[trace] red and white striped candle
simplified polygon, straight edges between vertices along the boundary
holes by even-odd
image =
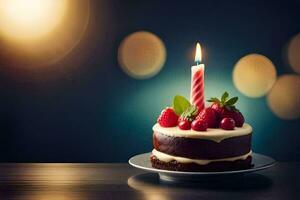
[[[200,64],[202,56],[200,44],[198,43],[197,42],[196,49],[195,62],[198,64],[194,66],[192,66],[191,71],[191,91],[190,98],[191,104],[197,106],[198,110],[200,111],[205,108],[204,85],[204,74],[205,68],[204,64]]]

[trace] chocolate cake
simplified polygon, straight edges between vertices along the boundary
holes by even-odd
[[[151,158],[152,166],[156,168],[163,169],[181,171],[219,171],[243,169],[249,168],[251,165],[251,142],[252,130],[251,126],[245,123],[242,127],[237,127],[233,130],[225,130],[217,128],[210,128],[203,132],[199,132],[192,130],[182,130],[177,127],[166,128],[161,126],[158,123],[153,126],[153,143],[154,147]]]

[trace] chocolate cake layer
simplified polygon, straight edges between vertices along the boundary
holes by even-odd
[[[170,155],[189,158],[194,159],[219,159],[244,155],[251,151],[251,138],[252,134],[245,135],[228,138],[223,140],[220,143],[210,140],[196,138],[180,137],[169,136],[158,132],[153,132],[153,144],[155,149],[159,151]]]
[[[155,168],[167,170],[178,171],[195,171],[193,172],[200,171],[204,171],[208,172],[217,171],[221,171],[238,170],[247,169],[251,167],[252,157],[248,155],[247,159],[243,160],[229,161],[222,161],[212,162],[205,165],[200,165],[193,163],[180,163],[176,161],[164,162],[160,160],[155,156],[151,154],[151,162],[153,167]]]

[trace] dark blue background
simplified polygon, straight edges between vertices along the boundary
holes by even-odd
[[[170,104],[174,95],[179,94],[188,97],[190,84],[190,67],[193,63],[192,53],[196,40],[201,42],[205,53],[204,60],[206,67],[206,96],[216,96],[226,90],[235,95],[240,96],[239,107],[245,115],[246,119],[254,128],[253,150],[269,155],[279,160],[300,160],[300,120],[284,121],[274,116],[268,108],[265,98],[251,99],[240,94],[233,85],[231,76],[232,68],[239,58],[249,53],[260,53],[270,58],[275,64],[279,74],[292,73],[285,62],[284,51],[287,43],[291,37],[300,32],[300,24],[299,1],[267,1],[255,0],[233,1],[210,0],[188,1],[155,1],[91,0],[91,17],[87,32],[79,45],[63,60],[53,66],[49,66],[50,70],[24,74],[12,71],[8,72],[0,71],[0,117],[1,123],[0,146],[0,161],[31,162],[124,162],[132,155],[152,150],[152,127],[162,108]],[[166,45],[168,57],[163,70],[155,77],[145,80],[136,80],[129,77],[119,68],[117,61],[117,49],[122,39],[127,35],[137,30],[148,30],[160,36]],[[81,57],[80,62],[71,62],[76,57]]]

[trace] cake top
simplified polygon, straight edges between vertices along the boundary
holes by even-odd
[[[188,132],[208,132],[204,134],[212,134],[216,131],[212,131],[209,129],[224,129],[220,132],[223,134],[225,129],[227,132],[225,133],[229,135],[231,134],[248,127],[249,129],[249,125],[244,125],[244,117],[240,111],[236,108],[236,104],[238,100],[238,97],[234,97],[230,98],[228,92],[224,92],[220,99],[212,96],[208,101],[212,104],[208,107],[204,107],[204,102],[199,104],[202,106],[192,105],[187,99],[182,96],[178,95],[174,97],[172,107],[168,107],[163,110],[157,120],[157,121],[160,126],[165,128],[176,127],[177,131],[180,130],[191,130]]]
[[[167,127],[162,127],[160,124],[156,123],[153,127],[153,131],[156,132],[166,135],[176,137],[182,137],[193,138],[211,140],[216,142],[220,142],[225,139],[233,137],[241,136],[251,134],[252,132],[252,128],[249,124],[245,123],[244,123],[242,127],[237,127],[236,126],[234,130],[225,130],[218,128],[209,128],[205,131],[196,131],[191,129],[189,130],[183,130],[178,127],[179,126],[165,128]]]

